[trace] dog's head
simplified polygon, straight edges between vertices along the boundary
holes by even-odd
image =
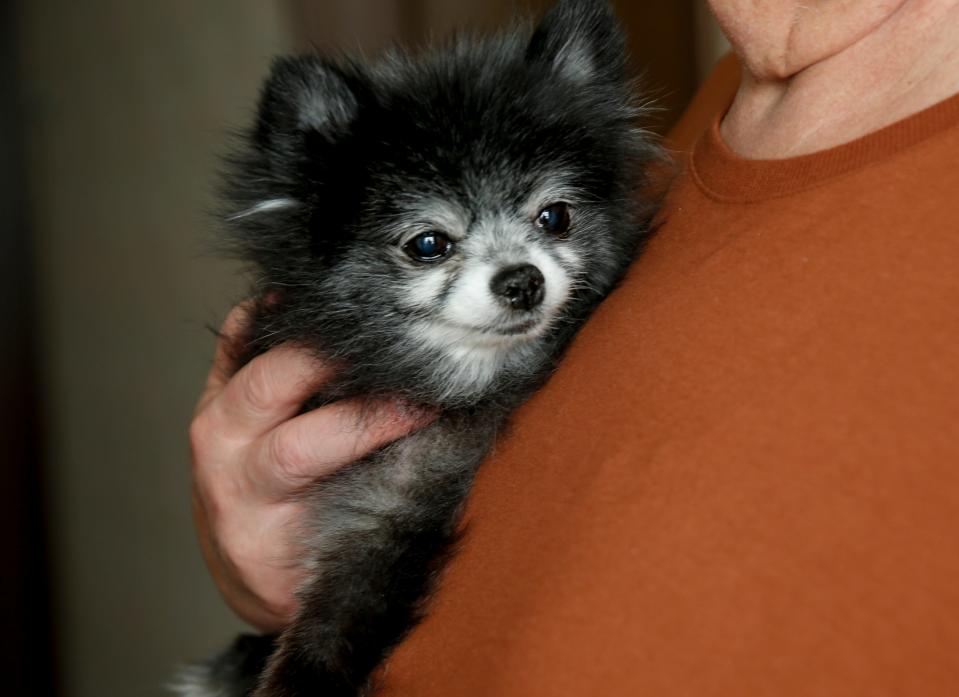
[[[230,176],[230,221],[244,257],[258,266],[263,290],[279,291],[262,325],[271,342],[302,340],[344,362],[357,388],[400,390],[418,398],[443,401],[473,399],[505,377],[510,379],[541,370],[555,348],[620,276],[641,232],[635,205],[635,165],[654,151],[635,129],[624,39],[606,1],[562,0],[532,33],[519,31],[486,40],[460,40],[415,57],[392,53],[373,65],[308,57],[278,60],[265,88],[250,145]]]

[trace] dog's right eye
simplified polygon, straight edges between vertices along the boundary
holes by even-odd
[[[453,250],[453,242],[442,233],[431,231],[420,234],[405,245],[404,249],[411,258],[421,262],[436,262],[448,256]]]

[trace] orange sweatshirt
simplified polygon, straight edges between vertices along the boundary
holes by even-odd
[[[959,695],[959,96],[853,142],[820,153],[779,161],[744,161],[725,148],[718,133],[719,112],[731,101],[737,66],[728,60],[707,84],[673,142],[699,137],[666,201],[661,229],[618,289],[585,327],[553,379],[523,409],[479,477],[467,510],[468,533],[426,620],[385,666],[383,694],[392,697],[649,697]]]

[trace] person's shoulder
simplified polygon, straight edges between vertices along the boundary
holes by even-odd
[[[730,104],[740,83],[741,73],[741,64],[732,52],[719,60],[709,75],[699,88],[683,115],[666,137],[665,144],[668,150],[682,152],[690,150],[699,136],[718,114],[726,110]]]

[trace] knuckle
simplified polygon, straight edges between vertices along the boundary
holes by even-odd
[[[219,533],[231,520],[236,519],[241,512],[240,504],[242,500],[238,493],[234,478],[227,476],[218,468],[211,468],[197,478],[198,489],[209,519]]]
[[[268,613],[279,620],[284,620],[292,616],[297,608],[297,604],[295,600],[291,595],[281,594],[274,592],[267,591],[259,596],[264,609]]]
[[[259,519],[255,510],[245,509],[241,510],[228,506],[221,511],[221,515],[215,520],[212,527],[222,556],[234,567],[240,571],[256,569],[263,560],[265,552],[263,546],[262,534],[255,521]]]
[[[243,538],[230,533],[226,526],[221,526],[216,534],[220,554],[224,561],[238,574],[242,576],[247,574],[250,559],[255,557],[255,553],[244,543]]]
[[[270,439],[269,454],[270,460],[280,476],[288,480],[295,480],[303,477],[304,465],[304,447],[300,439],[294,431],[281,429],[276,431]]]
[[[196,456],[206,453],[210,449],[215,431],[208,411],[202,411],[193,417],[188,430],[188,435],[191,452]]]
[[[259,411],[267,411],[276,400],[276,382],[269,362],[265,354],[248,364],[246,373],[243,378],[243,397],[252,408]]]

